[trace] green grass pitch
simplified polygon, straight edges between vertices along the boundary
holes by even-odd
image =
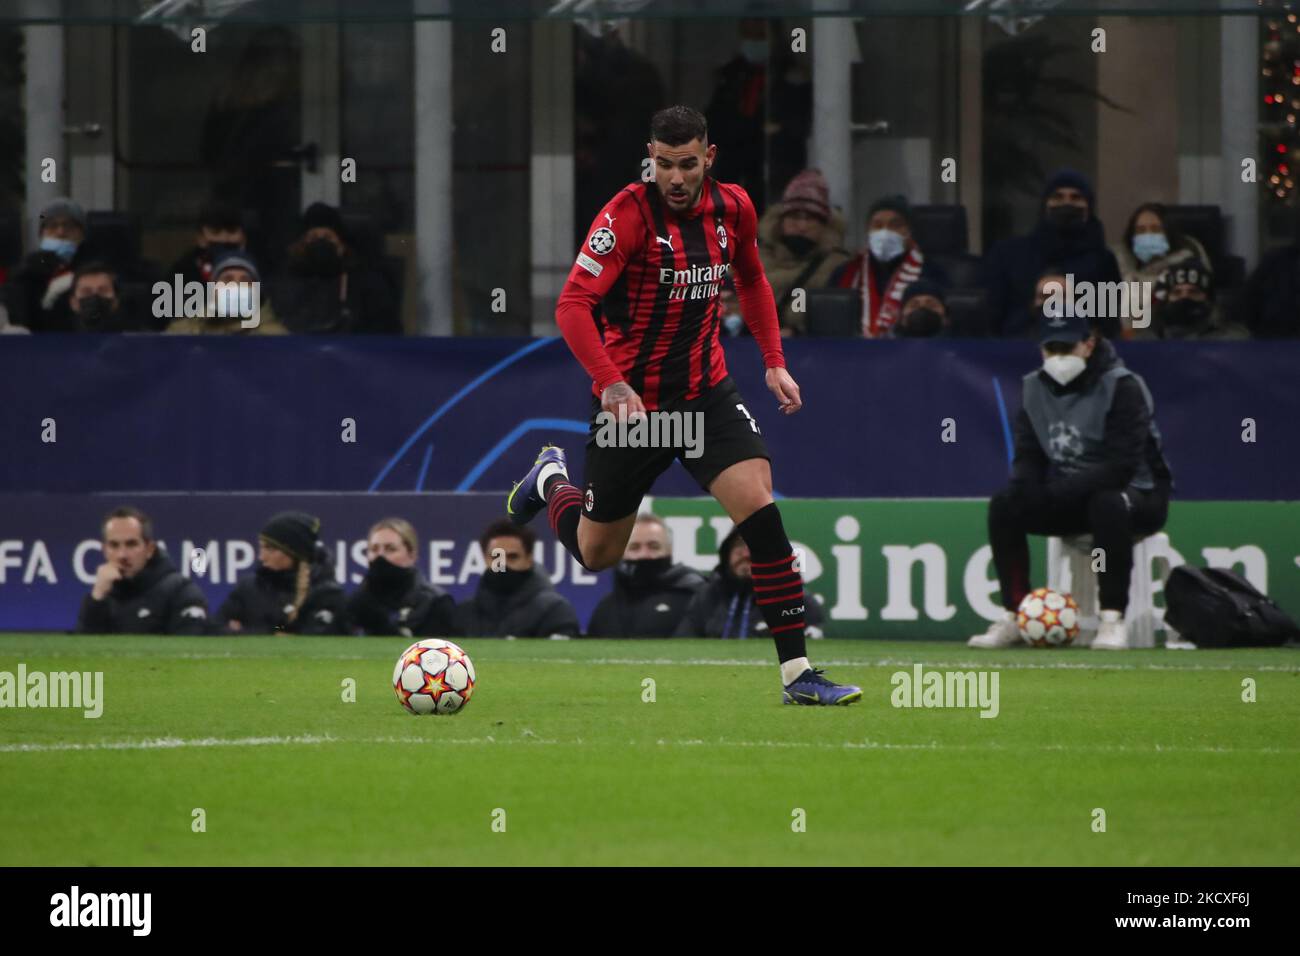
[[[1296,865],[1300,859],[1294,804],[1300,783],[1300,658],[1294,651],[1148,651],[1106,655],[1083,650],[976,652],[951,643],[810,642],[814,657],[834,679],[861,684],[864,701],[847,708],[783,707],[770,642],[672,641],[659,642],[463,640],[478,669],[479,687],[466,711],[451,717],[413,717],[399,706],[389,681],[405,639],[192,639],[0,635],[0,671],[103,671],[105,707],[99,720],[72,710],[0,709],[0,865],[208,865],[769,864]],[[918,662],[932,668],[999,671],[1000,713],[988,720],[972,709],[902,709],[891,706],[891,675]],[[1257,701],[1242,702],[1244,678],[1255,680]],[[342,700],[346,678],[356,680],[356,702]],[[192,830],[195,808],[205,811],[206,832]],[[644,679],[655,680],[655,702],[643,702]],[[1094,832],[1095,808],[1105,811],[1105,832]]]

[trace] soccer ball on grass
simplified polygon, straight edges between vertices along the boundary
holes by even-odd
[[[424,639],[409,646],[398,659],[393,674],[394,690],[401,704],[412,714],[435,714],[444,715],[458,712],[468,703],[474,691],[476,680],[475,669],[469,657],[457,644],[441,639]]]
[[[1064,646],[1070,644],[1079,633],[1079,608],[1073,597],[1044,587],[1036,589],[1027,595],[1020,604],[1017,614],[1017,625],[1020,633],[1026,642],[1035,647],[1054,646]]]

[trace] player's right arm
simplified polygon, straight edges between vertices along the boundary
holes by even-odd
[[[590,227],[557,303],[556,322],[569,348],[593,380],[602,397],[602,408],[615,412],[620,405],[627,405],[629,413],[644,411],[640,398],[623,379],[623,374],[615,365],[606,351],[593,317],[595,310],[623,272],[630,258],[642,251],[646,234],[635,200],[629,192],[621,192],[597,214]]]

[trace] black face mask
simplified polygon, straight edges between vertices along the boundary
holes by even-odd
[[[515,570],[507,569],[502,571],[485,571],[482,578],[483,585],[491,592],[503,595],[513,593],[521,588],[533,575],[533,570]]]
[[[943,318],[937,311],[927,308],[918,308],[906,315],[898,327],[898,334],[903,337],[932,337],[938,335],[942,329]]]
[[[1046,220],[1055,228],[1064,232],[1076,232],[1083,226],[1087,214],[1085,208],[1077,205],[1067,204],[1046,209]]]
[[[635,591],[645,590],[654,586],[660,578],[671,566],[671,557],[634,560],[625,560],[619,563],[616,570],[617,576],[626,586]]]
[[[375,558],[370,562],[366,580],[374,589],[382,591],[399,591],[407,589],[413,581],[415,571],[414,567],[402,567],[394,564],[384,557],[380,556]]]
[[[259,583],[276,590],[282,590],[296,587],[297,581],[297,567],[283,570],[273,570],[263,565],[259,565],[255,573]]]
[[[96,295],[81,298],[79,302],[81,319],[86,327],[91,330],[106,330],[113,322],[113,301],[104,296]]]
[[[782,236],[782,241],[792,254],[798,257],[804,257],[813,250],[816,245],[815,241],[805,236],[794,235]]]
[[[1195,327],[1206,323],[1210,316],[1211,308],[1209,302],[1202,302],[1190,299],[1182,299],[1165,305],[1163,313],[1164,320],[1167,325],[1183,329]]]
[[[342,270],[342,258],[333,243],[326,239],[315,239],[305,245],[295,264],[300,272],[306,275],[325,277],[338,276]]]

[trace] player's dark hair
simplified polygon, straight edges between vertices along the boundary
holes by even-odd
[[[76,285],[83,276],[103,274],[110,275],[115,293],[118,287],[118,279],[117,270],[104,260],[94,260],[82,264],[75,270],[72,288],[75,292]]]
[[[704,115],[690,106],[676,105],[657,111],[652,118],[650,132],[651,140],[670,146],[682,146],[698,138],[707,146],[707,121]]]
[[[500,519],[490,524],[481,535],[479,541],[480,546],[485,556],[487,555],[488,544],[493,538],[502,537],[514,537],[520,540],[526,553],[532,555],[537,538],[535,533],[526,526],[521,526],[508,519]]]
[[[145,542],[154,541],[152,521],[143,511],[131,506],[123,506],[114,509],[105,516],[101,524],[101,529],[106,529],[107,523],[111,520],[121,518],[133,518],[138,521],[141,527],[142,538]]]

